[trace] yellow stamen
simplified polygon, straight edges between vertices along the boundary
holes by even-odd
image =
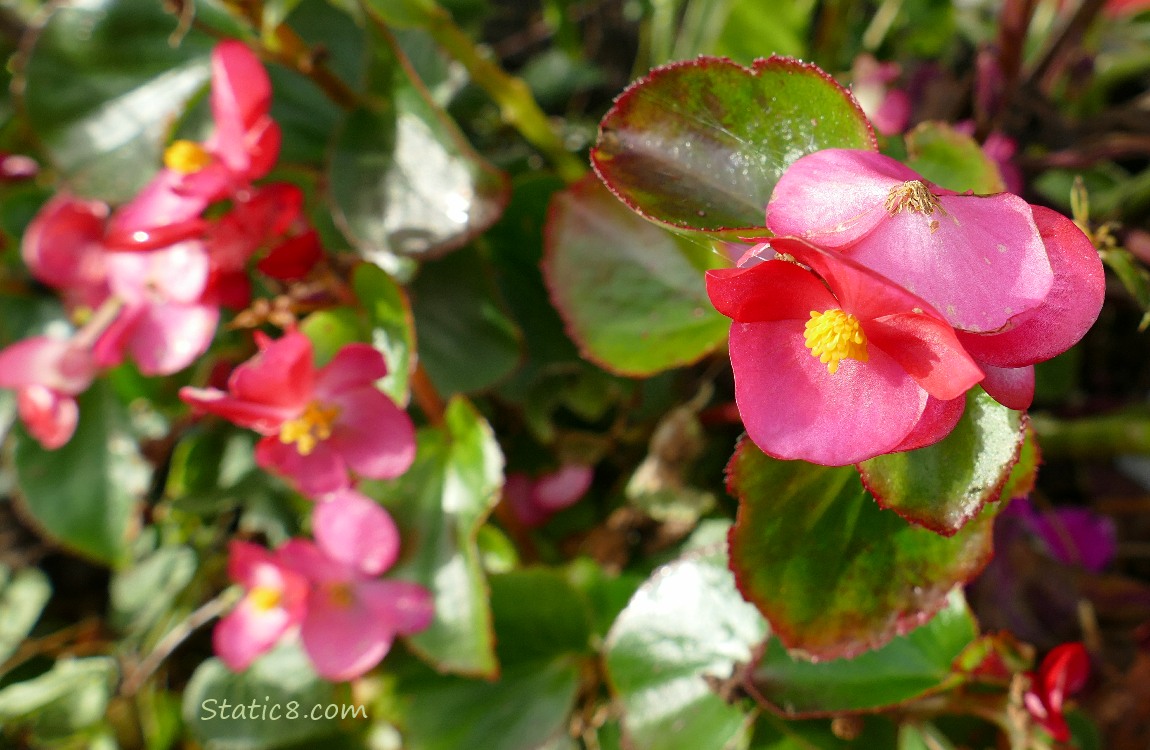
[[[812,311],[809,320],[805,326],[805,343],[811,354],[827,365],[828,372],[832,374],[837,372],[841,360],[849,358],[864,362],[868,360],[866,345],[867,340],[858,319],[840,309],[832,309],[824,312]]]
[[[170,169],[185,174],[199,172],[211,163],[212,155],[199,144],[188,140],[176,140],[165,151],[163,157],[164,164]]]
[[[332,427],[340,412],[339,408],[335,406],[325,407],[313,400],[298,418],[286,422],[282,425],[279,437],[284,444],[295,444],[299,455],[308,456],[320,442],[330,437],[332,433]]]
[[[269,611],[279,606],[282,599],[282,591],[268,586],[256,586],[249,591],[247,597],[255,608],[263,612]]]
[[[923,182],[916,180],[903,182],[891,188],[883,208],[892,216],[904,210],[927,215],[932,215],[937,208],[943,215],[947,215],[938,199]]]

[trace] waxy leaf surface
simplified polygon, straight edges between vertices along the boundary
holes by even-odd
[[[788,166],[803,155],[827,148],[875,149],[874,135],[863,113],[849,93],[817,67],[781,56],[757,61],[749,69],[724,58],[702,57],[657,68],[628,88],[601,122],[599,140],[592,152],[592,163],[602,179],[619,198],[645,217],[675,227],[711,232],[763,227],[766,206],[777,179]]]
[[[876,648],[922,624],[942,608],[951,589],[975,576],[991,557],[992,506],[949,539],[908,523],[892,511],[883,509],[867,494],[854,468],[821,466],[766,457],[750,440],[742,440],[728,468],[729,490],[739,498],[738,518],[731,532],[731,566],[744,596],[758,606],[785,647],[822,659],[854,656]]]

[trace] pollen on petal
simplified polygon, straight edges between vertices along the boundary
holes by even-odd
[[[828,372],[832,374],[837,372],[841,360],[849,358],[864,362],[868,359],[866,346],[867,340],[858,319],[840,309],[831,309],[824,312],[811,311],[810,317],[805,326],[805,343],[811,354],[827,365]]]
[[[905,210],[923,215],[932,216],[936,209],[945,214],[938,199],[923,182],[916,180],[908,180],[892,187],[884,204],[885,210],[892,216]],[[938,221],[931,221],[931,233],[938,229]]]
[[[270,586],[256,586],[249,591],[247,598],[256,609],[262,612],[266,612],[279,607],[282,600],[282,591]]]
[[[302,414],[296,418],[285,422],[280,429],[279,440],[286,444],[294,444],[300,455],[308,456],[320,442],[331,436],[334,423],[341,412],[337,406],[324,406],[317,401],[309,403]]]
[[[189,140],[177,140],[166,149],[163,155],[164,164],[170,169],[183,174],[192,174],[200,171],[210,164],[213,156],[199,144]]]

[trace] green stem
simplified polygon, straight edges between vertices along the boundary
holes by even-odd
[[[438,7],[432,13],[426,28],[435,41],[467,70],[473,82],[485,91],[498,105],[505,121],[517,130],[529,142],[550,159],[560,177],[569,183],[578,181],[588,170],[580,159],[568,151],[561,138],[535,100],[527,84],[521,79],[509,74],[482,53],[477,45],[454,22],[449,12]]]
[[[1046,414],[1032,414],[1030,418],[1038,437],[1043,456],[1069,456],[1078,458],[1105,457],[1131,453],[1150,454],[1150,412],[1143,408],[1127,410],[1109,415],[1069,420],[1061,420]]]

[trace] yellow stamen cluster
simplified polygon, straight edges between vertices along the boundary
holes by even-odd
[[[280,605],[282,598],[282,592],[275,588],[268,586],[256,586],[249,591],[247,597],[255,608],[262,612],[266,612],[276,608]]]
[[[330,437],[333,425],[339,414],[339,408],[335,406],[325,407],[313,400],[300,416],[283,424],[278,438],[285,444],[295,444],[300,455],[307,456],[312,452],[318,443]]]
[[[212,155],[199,144],[188,140],[177,140],[166,149],[163,156],[164,163],[168,168],[183,174],[192,174],[200,171],[211,163]]]
[[[932,215],[936,209],[945,214],[938,199],[923,182],[916,180],[903,182],[891,188],[884,204],[886,211],[893,216],[904,210],[927,215]]]
[[[858,319],[840,309],[832,309],[824,312],[812,311],[805,327],[805,343],[811,354],[827,365],[828,372],[832,374],[837,372],[841,360],[849,358],[864,362],[868,360],[866,345],[867,340]]]

